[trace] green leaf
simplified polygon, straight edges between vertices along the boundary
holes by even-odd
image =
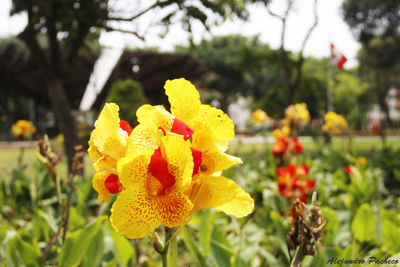
[[[400,231],[398,227],[395,224],[388,220],[383,220],[382,225],[382,232],[384,240],[384,245],[387,249],[392,254],[399,252],[400,252],[400,244],[398,239],[400,235]]]
[[[15,236],[11,238],[7,244],[7,252],[6,250],[8,260],[10,260],[16,266],[21,266],[21,264],[31,266],[41,266],[40,261],[40,254],[39,248],[35,247],[27,242],[21,239],[17,233]]]
[[[126,237],[120,234],[116,233],[114,229],[112,227],[109,221],[105,222],[105,226],[107,229],[113,240],[116,251],[120,260],[121,260],[122,266],[133,266],[136,261],[136,253],[134,249],[131,244]]]
[[[231,245],[222,230],[218,226],[214,226],[212,234],[211,245],[211,255],[214,262],[217,267],[227,267],[231,266],[231,259],[233,255],[233,253]]]
[[[104,216],[98,218],[95,222],[89,225],[83,229],[78,230],[72,233],[68,233],[66,240],[59,255],[59,267],[69,267],[78,266],[82,260],[82,259],[85,254],[91,243],[94,239],[96,235],[98,235],[101,230],[101,226],[106,217]]]
[[[353,220],[351,228],[353,234],[358,241],[363,242],[374,240],[374,234],[376,222],[370,206],[368,203],[364,203],[359,207]]]
[[[202,253],[204,257],[207,257],[210,251],[210,246],[212,230],[213,226],[214,216],[210,209],[206,209],[202,211],[201,222],[199,226],[199,238],[200,244],[202,248]]]
[[[104,267],[117,267],[119,259],[117,258],[119,257],[115,257],[115,258],[111,260],[108,262],[107,263]]]
[[[191,235],[188,231],[186,227],[184,227],[181,232],[181,236],[186,246],[196,261],[199,266],[206,266],[206,262],[202,255],[201,254],[198,247],[195,243],[193,239],[193,235]]]
[[[103,254],[104,248],[104,234],[101,228],[98,233],[93,239],[88,248],[83,258],[82,265],[83,266],[99,266],[101,262]]]

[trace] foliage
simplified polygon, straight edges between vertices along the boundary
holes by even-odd
[[[82,177],[74,180],[76,190],[72,198],[69,226],[64,243],[60,235],[45,261],[41,260],[43,251],[57,230],[61,218],[57,203],[56,186],[49,172],[41,165],[36,164],[28,170],[16,169],[10,174],[3,172],[0,181],[0,262],[6,266],[104,266],[159,266],[161,262],[153,248],[149,237],[139,240],[129,240],[114,231],[103,215],[108,216],[109,205],[97,202],[97,194],[91,188],[91,177]],[[366,165],[357,164],[356,156],[360,155],[360,149],[348,147],[347,142],[343,141],[310,149],[311,143],[306,143],[302,156],[298,156],[296,164],[306,164],[310,167],[309,175],[317,181],[316,186],[323,215],[329,219],[320,251],[315,257],[306,257],[302,266],[324,266],[331,257],[368,259],[373,256],[380,260],[390,256],[399,260],[400,249],[397,237],[400,220],[400,184],[391,182],[399,175],[398,149],[379,149],[373,148],[369,151],[361,151],[369,159]],[[236,219],[209,209],[198,212],[180,234],[179,243],[179,266],[288,266],[289,260],[286,244],[286,236],[289,231],[287,212],[292,204],[279,194],[276,182],[276,168],[270,147],[260,143],[255,150],[237,153],[237,149],[229,152],[241,157],[244,163],[232,168],[224,175],[235,178],[239,185],[249,191],[256,201],[256,209],[248,218]],[[61,176],[62,201],[66,200],[67,177]],[[343,169],[347,165],[351,165],[352,173],[347,175]]]
[[[382,37],[395,36],[400,37],[400,20],[399,16],[400,8],[400,3],[396,0],[369,0],[365,1],[347,0],[342,3],[343,15],[345,20],[353,30],[358,39],[364,44],[368,43],[373,38],[376,36],[384,36]]]
[[[389,90],[394,86],[398,86],[400,82],[398,78],[398,74],[400,69],[399,61],[400,49],[400,21],[399,17],[400,5],[399,1],[391,0],[371,0],[365,1],[347,0],[343,2],[342,8],[345,21],[347,22],[362,45],[358,54],[358,58],[360,63],[360,77],[371,84],[371,88],[370,95],[380,107],[386,116],[386,121],[389,126],[393,127],[393,123],[389,113],[386,98]]]
[[[261,44],[257,38],[249,38],[239,35],[232,35],[230,36],[217,36],[208,41],[204,39],[200,44],[188,48],[178,47],[176,51],[180,52],[189,53],[197,58],[200,62],[206,66],[210,73],[205,79],[205,84],[207,88],[217,90],[221,95],[219,99],[222,109],[226,110],[228,104],[235,100],[238,95],[242,95],[258,97],[264,94],[265,88],[269,79],[272,79],[273,73],[277,74],[273,62],[278,61],[278,55],[266,45]]]
[[[129,78],[128,79],[116,81],[111,87],[110,92],[105,101],[108,102],[115,103],[120,106],[119,114],[122,119],[127,121],[132,122],[132,126],[135,126],[134,122],[137,122],[136,114],[136,110],[141,106],[149,102],[146,97],[144,93],[143,88],[140,83]]]

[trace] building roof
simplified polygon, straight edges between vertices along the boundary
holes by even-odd
[[[124,51],[122,55],[94,103],[93,108],[98,109],[103,103],[109,91],[111,86],[116,80],[130,77],[138,81],[142,84],[146,95],[151,102],[159,104],[167,102],[162,89],[166,80],[180,77],[184,77],[190,80],[196,80],[207,71],[205,67],[199,63],[196,59],[188,55],[168,54],[163,54],[151,51]],[[34,98],[37,102],[50,108],[50,102],[48,98],[45,85],[46,79],[45,75],[37,68],[35,63],[29,57],[23,56],[16,56],[11,52],[7,53],[3,53],[0,58],[0,91],[11,90],[15,93]],[[95,63],[99,55],[92,53],[78,58],[70,68],[65,68],[65,74],[63,78],[63,82],[68,97],[73,109],[78,108],[86,88]],[[132,70],[133,66],[135,66],[137,73]]]

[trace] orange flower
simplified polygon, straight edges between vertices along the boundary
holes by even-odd
[[[277,172],[278,190],[280,194],[284,197],[290,198],[290,199],[294,198],[298,198],[305,203],[306,203],[308,191],[309,192],[314,189],[316,184],[314,180],[308,179],[303,178],[308,175],[308,167],[305,165],[301,165],[297,166],[293,164],[291,164],[286,167],[278,167]]]

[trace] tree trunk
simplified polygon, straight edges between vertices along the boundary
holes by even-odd
[[[68,161],[68,171],[71,172],[72,162],[75,153],[74,146],[78,145],[79,141],[75,119],[71,111],[72,110],[69,101],[67,97],[60,78],[54,73],[47,71],[46,74],[47,89],[48,93],[56,119],[59,124],[61,132],[64,134],[64,146]]]
[[[389,128],[393,128],[393,122],[390,116],[390,114],[388,106],[386,102],[386,98],[381,96],[380,95],[379,104],[380,108],[383,112],[385,114],[385,118],[387,123],[389,127]]]

